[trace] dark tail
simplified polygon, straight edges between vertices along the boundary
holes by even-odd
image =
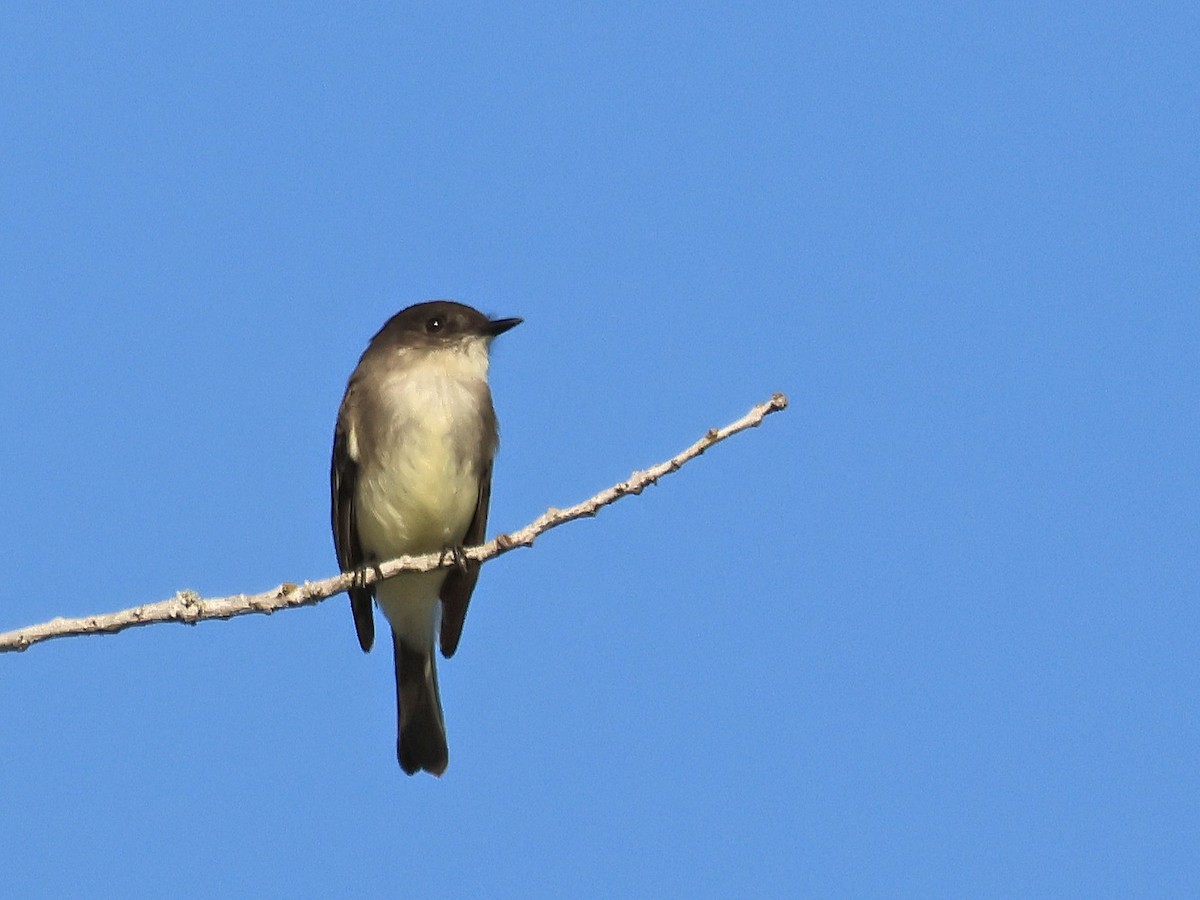
[[[405,773],[411,775],[423,769],[439,777],[448,765],[448,750],[439,693],[433,648],[423,652],[406,645],[393,632],[393,639],[398,711],[398,740],[397,747],[399,763]]]

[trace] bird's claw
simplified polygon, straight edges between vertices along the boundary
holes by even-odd
[[[455,545],[443,547],[439,560],[439,565],[443,564],[447,555],[451,557],[455,567],[460,571],[466,571],[467,567],[467,561],[463,545]]]

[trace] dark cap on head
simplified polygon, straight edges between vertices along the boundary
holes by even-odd
[[[479,311],[467,305],[447,300],[438,300],[413,305],[395,314],[372,339],[372,344],[381,341],[397,340],[413,346],[431,346],[467,337],[479,336],[493,338],[509,330],[522,322],[521,318],[490,319]]]

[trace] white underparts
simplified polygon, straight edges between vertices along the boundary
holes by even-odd
[[[358,434],[353,423],[346,438],[349,455],[361,465],[356,491],[356,516],[359,539],[368,558],[383,560],[402,555],[432,552],[461,545],[478,505],[480,472],[495,450],[486,384],[488,364],[486,339],[479,338],[448,349],[398,351],[405,356],[397,374],[384,383],[375,408],[387,414],[375,417],[372,434]],[[414,647],[432,646],[439,610],[438,595],[445,571],[400,575],[377,586],[376,598],[396,632]],[[369,459],[362,459],[359,451],[369,446]]]

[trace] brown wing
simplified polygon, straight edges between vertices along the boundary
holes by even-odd
[[[365,563],[357,532],[354,499],[358,470],[357,464],[350,456],[343,417],[340,413],[335,432],[330,474],[331,488],[331,516],[335,548],[340,568],[344,572],[357,569]],[[371,650],[374,638],[373,601],[374,588],[352,588],[348,591],[358,639],[364,652]]]
[[[440,644],[443,655],[447,658],[451,657],[457,648],[462,632],[469,602],[479,575],[480,562],[467,562],[465,569],[451,568],[439,593],[443,603]],[[478,500],[473,518],[464,537],[463,547],[476,546],[484,542],[490,495],[492,467],[490,462],[481,474]]]

